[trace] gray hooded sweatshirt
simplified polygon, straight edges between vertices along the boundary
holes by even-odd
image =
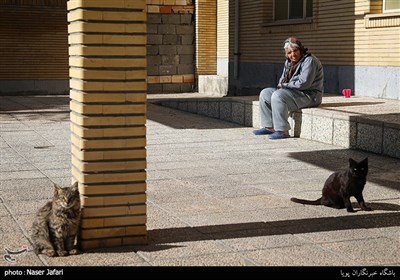
[[[290,61],[288,60],[285,61],[284,68],[281,78],[279,80],[279,85],[283,88],[296,90],[301,91],[310,96],[313,102],[310,106],[318,106],[322,101],[322,97],[324,89],[323,86],[324,77],[323,68],[321,63],[318,58],[311,54],[306,54],[300,61],[293,75],[288,83],[281,84],[286,74],[290,67]]]

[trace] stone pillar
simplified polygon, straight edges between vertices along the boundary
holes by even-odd
[[[217,4],[217,0],[199,0],[195,1],[196,5],[195,9],[196,17],[196,57],[197,75],[217,75]]]
[[[227,9],[228,7],[226,0],[223,5],[222,1],[212,0],[198,0],[196,2],[196,66],[198,82],[198,92],[216,96],[224,96],[227,94],[228,84],[228,76],[219,76],[217,72],[217,27],[224,23],[225,24],[224,28],[228,29],[228,19],[227,17],[219,19],[216,15],[223,15],[222,12],[217,13],[217,7],[221,6],[221,10]]]
[[[146,0],[69,0],[68,4],[70,72],[72,171],[73,180],[78,180],[83,207],[80,237],[80,244],[83,249],[146,243],[146,148],[146,55]]]

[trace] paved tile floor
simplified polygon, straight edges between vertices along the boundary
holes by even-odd
[[[251,128],[149,104],[147,125],[148,159],[148,245],[85,251],[82,255],[59,258],[50,258],[30,252],[16,256],[14,263],[0,259],[0,266],[236,266],[400,266],[400,160],[296,138],[272,141],[263,136],[253,136]],[[28,239],[34,212],[52,197],[52,181],[66,186],[70,183],[69,100],[67,96],[4,97],[0,98],[0,250],[8,249],[15,250],[31,246]],[[369,156],[370,169],[364,195],[367,202],[375,211],[347,213],[345,209],[338,210],[320,206],[305,206],[293,203],[289,199],[293,196],[316,200],[319,196],[325,179],[334,171],[347,168],[349,157],[359,160]],[[354,203],[355,210],[360,208]]]

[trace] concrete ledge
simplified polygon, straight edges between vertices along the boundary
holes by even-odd
[[[254,117],[254,111],[258,109],[258,101],[255,100],[259,97],[252,96],[242,97],[218,97],[195,93],[188,93],[190,94],[158,95],[148,95],[148,101],[155,104],[205,116],[219,119],[245,126],[252,126],[257,121]]]
[[[292,128],[290,132],[292,137],[297,137],[353,149],[358,149],[397,158],[400,158],[400,101],[367,97],[352,97],[348,99],[335,95],[326,94],[321,105],[316,108],[309,108],[293,113],[289,119]],[[148,96],[150,102],[164,106],[226,121],[249,127],[260,127],[259,108],[258,96],[222,97],[214,97],[198,94],[180,94],[164,96]]]
[[[207,94],[209,95],[222,97],[227,95],[228,89],[228,77],[226,76],[212,75],[199,75],[198,78],[198,89],[199,93]]]

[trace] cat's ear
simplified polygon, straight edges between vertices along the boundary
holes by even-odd
[[[360,162],[360,163],[365,166],[368,166],[368,157],[367,157]]]
[[[71,189],[74,191],[78,191],[78,182],[76,181],[73,185],[72,183]]]
[[[357,162],[351,158],[349,158],[349,162],[350,166],[352,166],[356,164]]]
[[[54,194],[57,194],[62,191],[62,187],[57,184],[54,183]]]

